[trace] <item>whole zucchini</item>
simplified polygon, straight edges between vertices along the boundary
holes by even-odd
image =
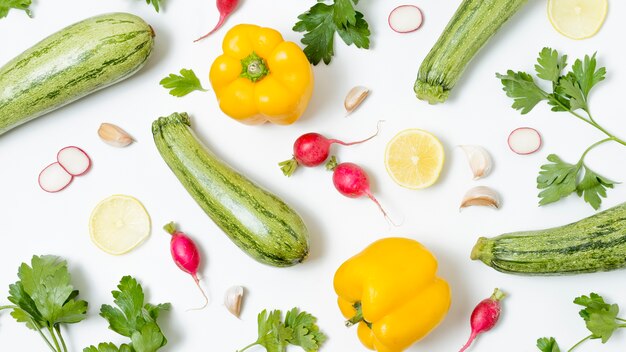
[[[504,234],[494,238],[480,238],[472,250],[471,259],[483,261],[487,265],[501,272],[526,275],[560,275],[608,271],[626,267],[626,203],[617,206],[572,224],[544,230],[520,232]]]
[[[167,117],[161,117],[153,123],[152,130],[155,143],[163,159],[189,193],[209,216],[228,236],[231,240],[250,256],[260,262],[279,267],[290,266],[301,262],[307,257],[309,250],[308,231],[300,216],[278,197],[261,188],[219,159],[201,143],[197,139],[190,127],[189,116],[185,113],[175,113]]]
[[[442,103],[446,101],[449,95],[449,91],[453,88],[469,63],[476,54],[509,18],[511,18],[528,0],[463,0],[436,43],[426,57],[422,63],[414,86],[414,90],[418,98],[427,101],[431,104]]]
[[[152,50],[154,33],[151,27],[139,17],[125,13],[111,13],[90,18],[65,28],[41,41],[0,68],[0,135],[20,125],[98,90],[120,81],[135,73],[144,65]]]

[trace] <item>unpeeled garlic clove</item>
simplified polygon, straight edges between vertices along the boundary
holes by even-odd
[[[344,106],[348,115],[351,113],[367,98],[370,92],[368,88],[361,86],[356,86],[349,91],[344,101]]]
[[[129,145],[135,141],[129,134],[119,127],[113,124],[107,123],[102,123],[98,130],[98,134],[102,140],[106,143],[115,147],[125,147]]]
[[[460,148],[464,151],[466,155],[475,180],[488,176],[492,169],[493,163],[492,159],[490,155],[486,149],[480,146],[476,145],[461,145]]]
[[[224,304],[230,313],[239,318],[241,310],[242,300],[243,302],[244,288],[241,286],[233,286],[226,291],[224,299]]]
[[[469,190],[465,195],[460,206],[460,210],[472,206],[485,206],[494,208],[499,209],[501,204],[500,195],[496,191],[489,187],[483,186],[478,186]]]

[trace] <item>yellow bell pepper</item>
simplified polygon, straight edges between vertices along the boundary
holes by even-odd
[[[222,111],[229,116],[242,123],[256,125],[267,121],[277,124],[286,125],[294,123],[305,111],[313,92],[314,80],[311,65],[300,47],[295,43],[285,41],[280,33],[273,29],[246,24],[234,26],[226,35],[222,43],[223,53],[212,64],[209,77]]]
[[[436,276],[437,262],[433,255],[417,241],[404,238],[386,238],[373,243],[363,251],[341,265],[334,276],[334,287],[338,297],[338,304],[342,313],[348,320],[347,325],[359,324],[357,332],[360,340],[367,348],[381,352],[401,352],[430,333],[442,321],[449,309],[451,302],[451,293],[447,282]]]

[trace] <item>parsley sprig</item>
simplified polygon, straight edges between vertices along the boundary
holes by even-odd
[[[30,7],[32,3],[32,0],[0,0],[0,19],[6,17],[11,9],[24,10],[29,17],[32,17],[32,14],[30,10]]]
[[[153,6],[157,13],[158,12],[160,11],[161,6],[160,2],[163,0],[146,0],[147,5],[152,4]]]
[[[548,92],[539,87],[531,74],[525,72],[508,70],[506,74],[496,74],[497,78],[501,80],[507,95],[515,100],[512,107],[523,114],[527,114],[538,104],[542,101],[546,101],[552,108],[553,112],[567,112],[604,133],[608,137],[593,144],[585,150],[578,162],[574,164],[567,163],[554,154],[548,156],[549,163],[542,166],[537,181],[537,187],[541,190],[539,194],[540,200],[539,204],[544,205],[555,202],[574,193],[581,197],[595,209],[599,209],[602,199],[606,197],[606,190],[614,187],[615,182],[594,172],[584,162],[585,158],[590,151],[601,144],[612,141],[626,146],[626,142],[612,134],[595,121],[589,105],[589,93],[594,86],[605,79],[606,71],[604,67],[597,68],[596,54],[585,56],[584,60],[577,59],[572,66],[571,70],[563,75],[563,71],[567,65],[567,55],[560,55],[555,49],[545,48],[540,52],[535,69],[538,78],[550,82],[552,87],[552,92]]]
[[[335,33],[338,33],[342,40],[348,45],[354,45],[359,48],[369,49],[370,43],[369,37],[370,33],[369,26],[362,13],[355,10],[354,5],[357,5],[359,0],[333,0],[333,4],[327,4],[323,2],[325,0],[318,0],[320,1],[298,17],[299,20],[292,29],[297,32],[305,32],[304,36],[301,41],[305,46],[304,52],[311,63],[316,66],[322,59],[325,64],[329,64],[334,54],[334,43]]]
[[[165,88],[170,90],[170,94],[177,97],[181,97],[186,95],[194,91],[201,91],[206,92],[207,90],[203,88],[199,79],[193,70],[184,68],[180,70],[180,75],[172,74],[162,79],[159,83],[161,85]]]
[[[607,342],[618,328],[626,328],[626,319],[618,318],[619,308],[618,304],[607,304],[602,297],[596,293],[592,293],[588,296],[581,296],[573,300],[575,304],[585,307],[578,314],[584,319],[587,328],[591,333],[566,351],[570,352],[588,340],[593,339],[600,339],[603,344]],[[537,346],[540,351],[545,352],[562,352],[554,337],[544,337],[537,340]]]

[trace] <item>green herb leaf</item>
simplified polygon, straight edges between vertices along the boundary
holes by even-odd
[[[575,111],[579,109],[588,110],[588,106],[586,100],[586,98],[579,84],[571,73],[566,76],[561,77],[558,86],[555,90],[560,95],[565,97],[568,101],[569,111]]]
[[[566,67],[567,63],[567,55],[559,56],[557,51],[547,47],[546,47],[539,53],[538,63],[535,67],[537,73],[537,77],[554,83],[558,83],[562,70]]]
[[[177,97],[181,97],[186,95],[194,91],[207,91],[203,88],[199,79],[193,71],[189,69],[181,69],[180,72],[181,75],[171,74],[167,77],[163,78],[159,83],[166,89],[170,89],[170,94]]]
[[[544,190],[539,193],[540,200],[539,204],[544,205],[555,202],[563,198],[568,196],[577,190],[577,179],[580,166],[567,163],[562,160],[555,154],[550,154],[547,159],[551,163],[541,166],[541,170],[537,179],[537,188]]]
[[[605,79],[606,69],[602,67],[596,70],[597,63],[596,60],[596,54],[590,57],[587,54],[584,59],[584,62],[579,59],[575,61],[574,65],[572,67],[572,73],[575,77],[582,91],[583,95],[586,100],[591,89],[598,83]]]
[[[321,332],[316,324],[317,319],[309,313],[301,312],[296,308],[294,308],[286,313],[285,324],[288,328],[293,329],[293,337],[289,341],[290,344],[302,347],[306,351],[318,351],[322,343],[326,340],[326,336]]]
[[[145,352],[156,351],[166,344],[167,342],[165,338],[158,326],[154,322],[149,322],[142,327],[140,331],[134,331],[131,337],[132,345],[133,349],[138,352]]]
[[[6,17],[11,9],[24,10],[29,17],[33,17],[29,7],[31,6],[33,0],[0,0],[0,19]]]
[[[586,321],[586,325],[589,331],[593,334],[593,338],[597,338],[602,340],[602,343],[606,343],[612,335],[619,327],[617,320],[617,316],[619,312],[619,306],[616,304],[607,304],[602,297],[595,293],[591,293],[590,296],[585,296],[577,297],[574,301],[575,304],[586,307],[578,313]]]
[[[354,44],[357,48],[363,48],[368,49],[370,44],[369,37],[371,33],[362,13],[356,11],[356,20],[354,24],[350,24],[346,26],[338,26],[337,30],[339,35],[346,44],[350,45]]]
[[[135,352],[129,345],[125,344],[121,345],[119,348],[113,344],[111,343],[100,343],[97,347],[93,346],[88,347],[84,349],[83,348],[83,352]]]
[[[585,165],[584,168],[585,175],[577,186],[577,193],[579,197],[581,197],[596,210],[598,210],[601,204],[602,200],[601,198],[606,198],[607,195],[606,190],[614,187],[615,182],[602,176],[597,174]]]
[[[537,346],[541,352],[561,352],[557,342],[556,341],[553,337],[547,338],[544,337],[537,340]]]
[[[333,21],[337,26],[345,26],[349,24],[355,25],[356,21],[356,12],[353,6],[352,0],[334,0]]]
[[[548,94],[538,87],[532,76],[524,72],[515,72],[511,70],[508,70],[506,75],[496,74],[497,78],[500,79],[503,85],[503,89],[509,97],[513,98],[514,102],[512,106],[515,110],[520,110],[522,114],[526,114],[532,110],[540,101],[548,99]]]
[[[161,0],[146,0],[147,5],[148,4],[152,4],[157,13],[158,12],[160,11],[160,4]]]

